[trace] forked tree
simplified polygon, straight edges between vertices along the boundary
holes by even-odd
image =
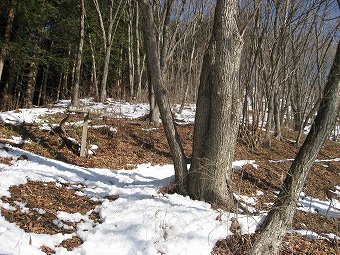
[[[204,57],[199,89],[195,126],[192,165],[189,172],[186,166],[186,160],[174,122],[161,71],[161,59],[157,45],[157,33],[150,0],[140,0],[144,22],[145,44],[147,55],[147,65],[152,85],[155,90],[156,98],[160,111],[164,129],[173,157],[176,181],[178,191],[183,194],[189,194],[192,198],[202,200],[235,211],[237,210],[237,202],[232,193],[230,177],[240,115],[240,99],[238,78],[241,53],[243,42],[236,23],[237,0],[218,0],[216,4],[214,26],[210,42]]]
[[[240,106],[239,73],[241,54],[243,44],[242,37],[239,32],[235,18],[237,15],[237,1],[233,0],[222,0],[216,2],[214,24],[211,39],[204,57],[198,95],[194,132],[192,163],[189,174],[188,191],[191,197],[224,207],[234,211],[237,211],[237,204],[231,189],[231,179],[232,165],[238,130],[241,110]]]
[[[102,50],[104,55],[104,62],[102,68],[102,76],[100,88],[100,102],[104,103],[107,98],[107,83],[109,71],[110,58],[112,49],[113,43],[117,29],[123,11],[126,1],[120,0],[117,8],[114,14],[114,7],[115,1],[111,0],[108,2],[109,14],[107,25],[106,29],[105,26],[106,23],[102,16],[102,14],[98,0],[93,0],[98,18],[102,38],[103,46]]]

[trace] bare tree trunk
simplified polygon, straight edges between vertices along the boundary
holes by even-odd
[[[251,96],[249,89],[248,83],[244,89],[245,93],[244,94],[242,110],[242,126],[247,127],[249,126],[249,120],[248,101],[249,96]]]
[[[324,142],[328,137],[334,126],[340,107],[340,43],[338,43],[336,55],[323,94],[323,98],[320,104],[319,110],[309,133],[305,141],[301,147],[285,179],[284,186],[277,199],[272,210],[268,214],[263,224],[260,229],[253,246],[248,254],[255,255],[267,255],[278,254],[282,240],[288,228],[292,222],[298,198],[304,186],[311,167],[315,160]]]
[[[64,99],[68,98],[69,96],[69,75],[68,70],[66,70],[68,71],[63,74],[63,80],[62,93],[61,98]],[[73,66],[71,74],[71,82],[72,80],[71,84],[73,84],[74,71],[75,67],[74,69],[74,63]]]
[[[119,66],[118,69],[117,74],[118,72],[117,85],[117,89],[116,89],[118,97],[121,98],[122,98],[123,85],[122,83],[123,71],[121,66]],[[123,60],[123,50],[121,47],[120,52],[120,56],[119,54],[120,62],[124,61]]]
[[[91,51],[92,65],[92,79],[93,85],[92,83],[92,88],[94,91],[94,100],[97,101],[99,100],[99,94],[98,83],[97,72],[96,61],[95,54],[91,38],[91,34],[89,34],[89,42]]]
[[[13,103],[13,108],[16,109],[22,106],[21,103],[21,94],[23,86],[24,75],[22,74],[17,73],[15,81],[15,83],[18,85],[14,87],[14,98],[16,99]]]
[[[15,74],[14,68],[15,62],[13,58],[10,62],[9,69],[9,79],[7,80],[6,81],[4,88],[0,97],[0,109],[4,110],[8,110],[14,105],[10,105],[10,103],[12,96],[12,92]]]
[[[160,40],[159,45],[161,44],[161,47],[159,47],[160,65],[161,72],[164,73],[164,70],[166,70],[167,61],[169,48],[170,40],[168,30],[169,24],[170,26],[170,21],[172,12],[172,8],[174,1],[175,0],[166,0],[164,4],[165,12],[164,21],[163,23],[161,36]]]
[[[155,92],[154,86],[152,82],[152,73],[149,69],[148,65],[148,59],[149,55],[148,51],[152,49],[145,48],[146,53],[145,56],[147,64],[147,68],[148,88],[148,98],[150,110],[149,113],[149,120],[150,124],[154,126],[159,127],[161,123],[160,119],[160,115],[159,108],[156,101]],[[146,36],[144,32],[144,43],[146,46]],[[144,15],[143,12],[142,15]],[[142,7],[143,9],[143,4]]]
[[[111,52],[110,50],[106,52],[104,62],[104,67],[102,77],[101,85],[100,102],[104,103],[106,101],[107,95],[107,81],[109,68],[110,56]]]
[[[60,75],[57,89],[57,94],[56,99],[57,101],[61,99],[60,95],[63,93],[61,93],[63,78],[63,74],[61,71]]]
[[[136,79],[137,83],[136,94],[136,100],[139,101],[141,100],[142,79],[142,74],[144,62],[143,63],[141,68],[141,64],[140,47],[140,37],[139,18],[139,8],[138,1],[136,1],[135,4],[136,8],[135,13],[135,27],[136,47]]]
[[[187,83],[185,85],[184,91],[181,103],[180,108],[178,112],[181,114],[183,110],[188,94],[189,88],[189,86],[192,86],[192,66],[194,55],[196,42],[195,44],[195,41],[191,52],[189,65],[188,72]]]
[[[4,64],[5,58],[8,50],[10,34],[11,34],[14,17],[14,8],[17,2],[17,0],[11,0],[10,7],[7,17],[7,23],[3,39],[2,47],[0,53],[0,81],[1,81]]]
[[[60,92],[60,96],[59,99],[64,99],[68,97],[68,93],[69,75],[69,71],[71,55],[71,47],[69,44],[68,57],[69,61],[67,64],[66,70],[63,70],[62,75],[62,80]],[[72,78],[73,76],[74,68],[72,68]],[[71,84],[73,84],[73,80],[71,78],[72,82]],[[74,67],[74,62],[73,65],[72,63],[73,67]]]
[[[134,47],[133,19],[133,10],[131,2],[131,0],[129,2],[129,12],[130,10],[129,16],[128,35],[128,51],[129,75],[130,95],[130,100],[132,100],[134,96],[134,91],[135,75],[134,56]]]
[[[185,176],[187,172],[186,160],[179,135],[176,128],[165,88],[163,86],[163,79],[161,71],[160,57],[158,53],[158,48],[156,38],[156,26],[153,18],[152,7],[148,0],[140,0],[144,21],[144,32],[145,38],[144,40],[147,51],[147,65],[151,80],[151,83],[155,91],[156,99],[161,115],[163,127],[172,153],[175,171],[175,176],[178,192],[182,194],[186,194],[185,180]]]
[[[37,74],[38,66],[35,61],[32,61],[30,65],[28,77],[27,85],[23,102],[23,107],[28,108],[32,107],[32,105],[34,94],[36,82],[36,78]]]
[[[237,0],[218,0],[216,5],[214,23],[213,34],[207,51],[204,57],[197,105],[194,134],[193,155],[189,178],[189,194],[193,198],[205,201],[229,209],[227,210],[238,211],[238,205],[236,200],[233,195],[231,187],[231,179],[232,165],[241,112],[239,84],[239,72],[241,53],[243,44],[241,36],[239,33],[235,18],[237,15]]]
[[[265,139],[266,145],[271,146],[271,141],[272,133],[271,135],[272,130],[272,126],[274,114],[274,95],[271,93],[273,92],[269,92],[271,95],[268,96],[268,107],[267,112],[268,110],[267,116],[267,120],[265,128],[266,130],[266,137]]]
[[[142,80],[143,74],[145,67],[145,63],[146,55],[144,54],[142,62],[142,64],[139,75],[138,76],[138,82],[137,93],[136,97],[138,101],[141,101],[142,97]]]
[[[38,105],[41,106],[46,104],[46,90],[48,78],[49,72],[49,64],[47,64],[46,68],[44,70],[43,75],[43,79],[42,84],[40,88],[38,101]]]
[[[85,9],[84,0],[80,0],[81,8],[80,29],[80,39],[77,57],[77,62],[75,70],[75,80],[72,88],[71,101],[71,105],[76,106],[80,104],[79,94],[80,80],[81,69],[84,40],[85,28]]]
[[[276,92],[274,98],[274,115],[275,131],[274,135],[276,139],[277,139],[281,140],[282,138],[281,130],[280,113],[280,109],[279,111],[280,105],[279,97]]]
[[[160,123],[160,115],[159,108],[156,101],[154,89],[152,85],[152,82],[150,77],[148,82],[148,86],[149,94],[148,92],[149,100],[149,108],[150,106],[149,118],[150,124],[155,126],[158,127],[159,127]]]
[[[96,10],[98,17],[99,24],[101,28],[102,32],[104,50],[105,54],[104,64],[102,74],[101,88],[100,95],[100,102],[105,102],[107,95],[107,81],[109,69],[110,58],[113,41],[119,22],[120,16],[118,16],[119,13],[122,14],[122,11],[121,11],[123,0],[120,0],[118,7],[114,15],[113,14],[113,5],[114,1],[110,0],[109,11],[109,17],[108,28],[106,32],[105,29],[104,24],[98,2],[97,0],[93,0]],[[112,29],[115,27],[115,30]]]

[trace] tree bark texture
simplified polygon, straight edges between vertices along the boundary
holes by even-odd
[[[135,27],[136,47],[136,79],[137,83],[136,94],[136,100],[139,102],[141,100],[142,80],[142,76],[143,66],[141,69],[141,65],[140,46],[140,37],[139,18],[139,10],[138,1],[136,1],[135,4],[135,9],[136,7],[135,14]]]
[[[130,95],[130,100],[133,100],[133,98],[135,94],[134,90],[135,88],[135,67],[134,62],[135,64],[134,47],[134,40],[133,21],[133,12],[131,2],[129,2],[129,8],[131,13],[129,15],[128,35],[128,51],[129,75]]]
[[[15,78],[15,72],[14,67],[15,63],[14,59],[12,59],[9,64],[9,80],[7,80],[3,89],[2,94],[0,97],[0,109],[3,110],[9,110],[14,104],[12,99],[13,99],[12,91]]]
[[[99,100],[99,92],[98,83],[97,72],[96,61],[95,54],[91,38],[91,34],[89,32],[89,42],[91,51],[92,67],[92,73],[91,71],[92,77],[92,91],[94,91],[94,100],[97,101]]]
[[[323,98],[320,104],[318,112],[310,131],[291,166],[284,183],[284,186],[277,199],[272,210],[268,214],[260,229],[253,246],[248,254],[257,255],[265,255],[278,254],[282,239],[292,222],[298,198],[305,184],[309,171],[317,156],[324,142],[328,137],[335,124],[339,112],[340,104],[340,44],[338,43],[336,54],[323,94]]]
[[[80,29],[80,38],[78,51],[77,56],[77,61],[75,71],[75,78],[74,83],[72,88],[71,103],[74,106],[78,106],[80,103],[79,94],[80,80],[82,57],[84,43],[85,25],[85,9],[84,0],[80,0],[81,8]]]
[[[44,68],[43,77],[43,78],[39,93],[38,104],[40,106],[46,105],[47,101],[46,103],[46,95],[47,85],[49,73],[49,64],[46,64],[48,65]]]
[[[205,201],[229,209],[227,210],[238,211],[236,200],[233,195],[231,188],[231,178],[232,164],[238,131],[241,111],[239,83],[239,74],[240,60],[243,42],[238,30],[235,18],[237,15],[237,1],[233,0],[218,0],[216,5],[214,23],[213,34],[204,57],[202,71],[199,88],[194,132],[193,155],[189,178],[189,194],[193,198]]]
[[[158,106],[156,101],[154,89],[151,82],[151,77],[149,77],[148,80],[148,98],[150,110],[149,113],[149,121],[151,125],[158,127],[160,126],[160,114]],[[148,76],[150,76],[149,73]]]
[[[30,64],[29,72],[28,76],[27,87],[26,85],[25,95],[23,100],[24,105],[22,105],[26,108],[28,108],[32,107],[33,100],[35,89],[37,72],[38,70],[38,66],[36,62],[34,61],[33,60]]]
[[[187,172],[186,159],[182,146],[180,138],[176,128],[166,90],[163,86],[163,79],[161,71],[159,53],[156,37],[156,26],[153,18],[152,7],[150,4],[149,0],[140,0],[142,15],[143,13],[144,25],[144,41],[147,52],[147,67],[151,81],[151,85],[154,89],[157,103],[159,108],[162,121],[167,140],[169,144],[172,153],[175,171],[175,179],[177,186],[178,192],[182,194],[186,194],[185,180],[185,176]]]

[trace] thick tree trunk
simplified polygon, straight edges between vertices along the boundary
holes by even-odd
[[[84,40],[85,28],[85,9],[84,0],[80,0],[81,8],[80,30],[80,39],[77,57],[77,62],[75,70],[75,78],[74,83],[72,88],[71,101],[71,105],[76,106],[80,104],[79,94],[80,80],[81,69]]]
[[[239,84],[239,70],[242,45],[242,39],[238,30],[235,18],[237,15],[237,0],[218,0],[216,6],[213,33],[208,49],[205,55],[203,64],[197,104],[194,135],[193,153],[192,164],[190,171],[189,186],[189,193],[192,198],[201,200],[229,209],[227,210],[238,211],[238,206],[231,189],[231,175],[233,158],[241,112]]]
[[[150,77],[148,83],[148,87],[149,93],[148,91],[149,101],[149,105],[150,109],[149,114],[149,121],[151,125],[158,127],[160,126],[160,114],[158,106],[156,101],[154,89],[151,82],[151,78]]]
[[[159,53],[156,38],[156,30],[155,23],[153,19],[152,7],[150,4],[149,0],[140,0],[144,23],[144,39],[145,47],[147,50],[147,67],[151,80],[151,84],[155,90],[156,100],[160,111],[163,127],[172,153],[175,171],[175,179],[178,192],[182,194],[186,194],[185,180],[185,176],[187,172],[186,159],[175,124],[168,99],[167,93],[163,85],[163,78],[161,73]]]
[[[12,93],[15,75],[15,70],[14,65],[15,67],[15,63],[14,59],[10,61],[9,70],[9,79],[7,79],[1,96],[0,97],[0,109],[3,110],[9,110],[15,104],[11,103],[10,102],[12,101],[13,97]]]
[[[101,87],[100,102],[104,103],[106,101],[107,95],[107,81],[109,69],[109,65],[110,59],[111,50],[108,50],[105,55],[104,66],[103,70],[103,74],[101,83]],[[108,46],[111,48],[111,45]]]
[[[3,39],[2,47],[0,53],[0,81],[1,81],[4,64],[5,58],[8,50],[10,35],[11,34],[14,17],[14,8],[17,2],[17,0],[11,0],[10,8],[7,17],[7,23]]]
[[[260,229],[253,246],[248,254],[255,255],[267,255],[278,254],[282,239],[292,222],[298,198],[303,188],[310,169],[316,158],[324,141],[328,138],[330,133],[334,126],[340,106],[340,44],[338,43],[337,51],[328,80],[324,89],[323,98],[320,104],[319,110],[309,133],[305,141],[299,151],[285,179],[284,186],[277,199],[272,210],[269,213]]]

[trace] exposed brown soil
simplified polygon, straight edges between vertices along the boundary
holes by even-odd
[[[171,163],[171,155],[162,128],[156,129],[144,121],[115,119],[113,120],[93,120],[91,125],[107,125],[103,127],[89,129],[89,144],[95,144],[99,147],[93,155],[80,159],[78,154],[67,147],[54,131],[41,131],[37,125],[24,125],[18,126],[0,125],[0,138],[8,138],[12,135],[20,136],[32,142],[18,145],[24,149],[43,156],[86,167],[102,167],[114,169],[130,169],[137,164],[150,162],[154,164]],[[234,171],[233,176],[234,190],[240,194],[254,197],[257,202],[255,209],[259,211],[269,209],[281,187],[292,161],[284,161],[287,159],[293,159],[298,149],[296,145],[288,140],[281,141],[273,138],[270,147],[262,146],[255,150],[243,142],[239,142],[235,152],[235,159],[248,159],[255,160],[258,167],[247,165],[240,171]],[[336,162],[323,162],[315,163],[308,178],[304,191],[306,195],[323,200],[327,200],[326,191],[333,190],[340,182],[340,161]],[[307,213],[299,211],[295,215],[293,228],[312,230],[320,234],[334,233],[340,236],[340,227],[337,220],[314,213]],[[332,241],[313,241],[292,235],[287,235],[285,247],[290,251],[282,254],[340,254],[333,252]],[[15,222],[28,232],[41,231],[47,231],[54,232],[61,231],[43,221],[36,226],[30,226],[28,221],[35,221],[39,215],[27,215],[20,214],[20,209],[10,217],[10,212],[4,211],[3,215],[7,214],[8,220]],[[178,128],[189,163],[190,162],[193,128],[190,124]],[[340,144],[328,140],[320,152],[319,159],[331,159],[340,156]],[[35,208],[44,208],[40,197],[30,194],[29,190],[36,185],[46,185],[29,183],[27,192],[22,195],[22,201],[30,200],[35,200]],[[65,129],[68,135],[79,142],[81,138],[81,127],[71,126],[66,126]],[[85,204],[84,210],[90,211],[91,201],[75,200],[74,210],[81,211],[81,204]],[[47,184],[47,187],[56,193],[71,192],[72,190],[64,187],[61,191],[53,184]],[[58,123],[64,115],[59,114],[48,117],[51,123]],[[296,134],[289,131],[283,131],[284,137],[288,139],[294,139]],[[0,158],[0,163],[10,164],[11,158]],[[81,115],[74,115],[70,121],[81,121]],[[160,192],[171,192],[174,187],[165,188]],[[50,217],[49,221],[55,216],[47,211],[46,216]],[[224,253],[218,250],[216,254],[229,254],[224,249]],[[19,190],[12,189],[12,193],[19,194]],[[64,193],[69,200],[72,195]],[[222,240],[217,247],[224,246]],[[258,196],[258,190],[264,193]],[[309,250],[312,246],[314,253]],[[18,196],[16,201],[21,201]],[[28,201],[26,207],[30,207]],[[65,211],[70,209],[64,207]]]

